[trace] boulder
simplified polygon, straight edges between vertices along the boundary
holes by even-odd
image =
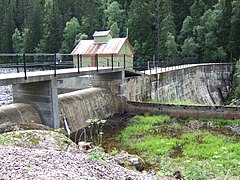
[[[0,143],[1,145],[10,146],[17,146],[25,148],[43,149],[52,150],[63,151],[67,151],[71,149],[76,148],[77,146],[71,139],[67,138],[64,134],[57,132],[53,131],[39,130],[25,130],[23,131],[16,131],[12,132],[4,133],[0,135]]]
[[[145,169],[144,168],[145,163],[143,159],[136,155],[131,154],[127,153],[129,152],[121,151],[119,154],[114,157],[115,161],[120,165],[127,168],[134,169],[135,169],[141,172]]]

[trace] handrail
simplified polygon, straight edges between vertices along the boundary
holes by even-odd
[[[136,71],[140,70],[144,71],[149,70],[151,74],[154,69],[157,73],[158,72],[157,68],[161,68],[160,71],[161,71],[165,68],[170,69],[169,68],[173,70],[178,68],[182,66],[182,68],[186,68],[189,64],[193,64],[206,63],[195,59],[190,60],[187,62],[178,62],[172,61],[168,59],[159,61],[154,60],[148,61],[139,61],[136,59],[131,61],[128,57],[132,57],[131,55],[123,54],[80,54],[71,54],[49,53],[12,53],[14,54],[8,53],[0,53],[0,58],[3,62],[7,61],[9,63],[1,64],[0,62],[0,68],[9,67],[16,67],[19,74],[19,68],[23,68],[24,74],[25,79],[27,79],[27,68],[31,66],[32,67],[42,66],[46,67],[49,66],[49,68],[54,70],[54,76],[57,76],[57,69],[65,68],[72,64],[76,66],[78,74],[80,72],[81,68],[87,65],[96,67],[96,71],[98,71],[100,67],[106,66],[111,68],[113,70],[115,66],[120,67],[124,69],[131,67]],[[106,59],[105,62],[100,58]],[[121,57],[121,62],[119,61],[119,57]],[[235,63],[233,62],[226,62],[229,63]],[[88,59],[85,58],[88,57]]]

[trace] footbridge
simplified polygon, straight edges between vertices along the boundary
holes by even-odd
[[[55,128],[59,128],[58,100],[58,93],[57,84],[59,79],[63,79],[67,78],[85,76],[94,76],[103,75],[117,78],[118,79],[124,79],[126,74],[141,75],[140,71],[138,73],[131,69],[126,69],[118,67],[109,68],[105,67],[100,67],[97,69],[94,67],[79,68],[81,69],[75,68],[63,69],[43,71],[31,72],[27,72],[27,76],[23,73],[1,74],[0,79],[0,86],[8,85],[12,85],[13,91],[13,103],[27,103],[33,105],[40,112],[42,123],[48,126]]]

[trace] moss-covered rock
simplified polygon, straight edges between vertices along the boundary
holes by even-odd
[[[43,149],[54,150],[63,151],[68,150],[77,146],[71,139],[67,138],[64,134],[57,132],[53,131],[39,130],[25,130],[23,131],[16,131],[12,132],[4,133],[0,135],[0,144],[10,146],[17,146],[27,148],[32,148]]]
[[[0,134],[5,133],[13,131],[17,131],[30,130],[53,130],[53,129],[49,127],[38,123],[32,122],[27,123],[21,122],[9,122],[1,124],[0,125]]]

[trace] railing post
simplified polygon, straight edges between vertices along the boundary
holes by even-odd
[[[157,69],[156,61],[155,59],[154,64],[155,62],[155,67],[156,71],[155,69],[157,75],[158,72]]]
[[[151,75],[151,66],[150,63],[149,64],[150,75]],[[149,61],[148,61],[149,62]]]
[[[124,54],[124,69],[126,69],[126,54]]]
[[[144,60],[144,74],[146,74],[146,71],[145,73],[146,69],[146,62]]]
[[[57,63],[56,52],[54,55],[54,77],[56,77],[56,71]]]
[[[112,67],[112,71],[113,69],[113,54],[111,54]]]
[[[82,68],[83,67],[82,62],[83,64],[82,59],[82,53],[80,56],[80,68]]]
[[[17,53],[16,57],[16,61],[17,69],[17,73],[19,73],[19,66],[18,68],[19,62],[19,55]]]
[[[25,54],[24,52],[23,56],[24,70],[25,80],[27,80],[26,66],[26,63]]]
[[[80,58],[78,53],[77,55],[77,62],[78,74],[80,73]]]
[[[98,71],[98,54],[96,54],[95,57],[95,62],[97,69],[97,73]]]

